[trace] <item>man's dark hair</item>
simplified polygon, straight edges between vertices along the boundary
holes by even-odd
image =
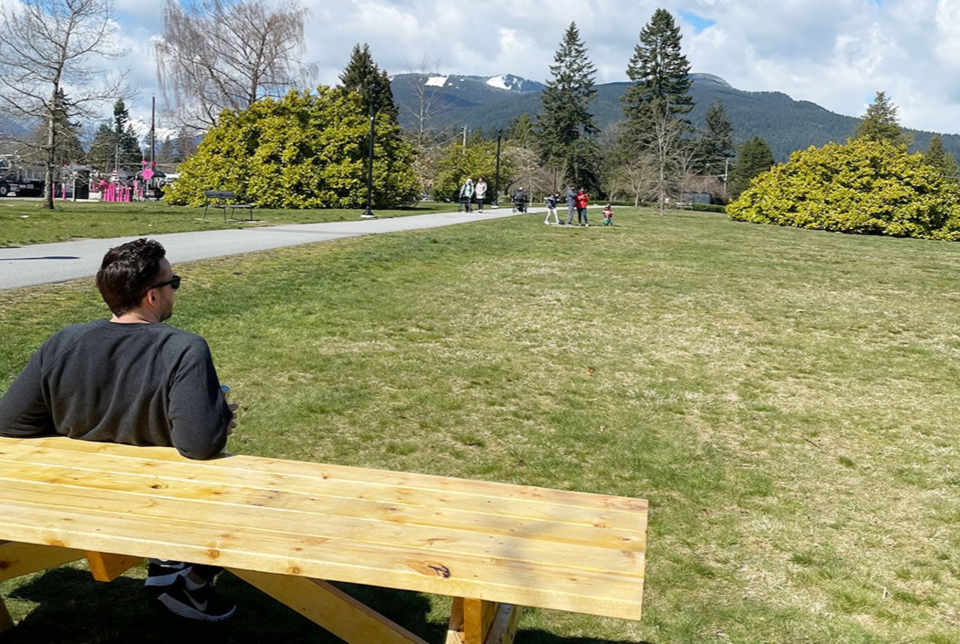
[[[136,307],[145,293],[155,281],[160,272],[160,262],[165,256],[165,250],[159,242],[142,238],[110,249],[104,257],[96,278],[96,283],[103,299],[114,315],[121,315]]]

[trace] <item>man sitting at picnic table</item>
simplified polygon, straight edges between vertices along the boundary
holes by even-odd
[[[234,426],[235,404],[226,403],[205,339],[163,323],[172,315],[175,293],[182,279],[174,274],[160,242],[140,238],[107,251],[96,277],[97,286],[113,317],[67,327],[45,340],[0,401],[0,435],[19,438],[56,433],[77,439],[139,445],[172,446],[189,459],[207,459],[222,451]],[[210,566],[150,559],[146,587],[162,591],[158,599],[173,613],[190,619],[217,621],[230,617],[236,608],[215,596],[212,581],[220,569]]]

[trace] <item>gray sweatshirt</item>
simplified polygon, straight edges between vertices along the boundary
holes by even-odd
[[[40,347],[0,401],[0,436],[25,437],[55,433],[78,439],[139,445],[173,446],[187,458],[206,459],[223,450],[232,416],[220,387],[208,346],[202,337],[162,324],[122,324],[100,320],[65,328],[52,336]]]

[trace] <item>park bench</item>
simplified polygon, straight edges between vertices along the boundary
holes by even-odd
[[[235,192],[231,191],[225,191],[205,190],[203,193],[205,198],[204,211],[204,220],[206,217],[209,206],[222,210],[224,221],[227,221],[227,211],[230,210],[230,219],[234,219],[234,214],[236,210],[246,210],[249,214],[249,220],[252,221],[253,217],[253,209],[257,206],[250,204],[236,202],[237,197]]]
[[[530,606],[632,620],[640,620],[647,531],[646,500],[490,482],[227,454],[207,461],[189,461],[171,448],[141,447],[49,437],[24,439],[0,438],[0,581],[86,558],[94,579],[109,582],[146,557],[220,565],[351,644],[427,644],[423,640],[327,583],[332,580],[455,597],[445,644],[509,644],[517,629],[520,606]],[[0,633],[15,627],[0,597]]]

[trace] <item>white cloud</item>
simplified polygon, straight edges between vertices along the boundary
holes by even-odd
[[[430,72],[487,75],[512,74],[540,81],[547,80],[555,51],[569,23],[575,21],[598,72],[597,82],[622,81],[640,32],[658,6],[671,11],[684,33],[683,48],[695,72],[716,74],[737,88],[754,91],[781,91],[798,100],[811,100],[837,113],[860,116],[876,91],[884,90],[899,107],[904,126],[947,132],[960,130],[960,0],[720,0],[476,0],[468,5],[436,0],[302,0],[312,13],[306,32],[307,60],[318,63],[321,83],[335,84],[355,43],[368,43],[379,66],[392,74],[418,70],[425,58]],[[136,0],[118,0],[117,6],[127,30],[125,35],[135,58],[132,75],[141,86],[141,98],[134,108],[138,115],[149,114],[149,98],[156,84],[150,37],[161,32],[160,3],[144,4]],[[716,23],[698,32],[679,17],[681,9]]]

